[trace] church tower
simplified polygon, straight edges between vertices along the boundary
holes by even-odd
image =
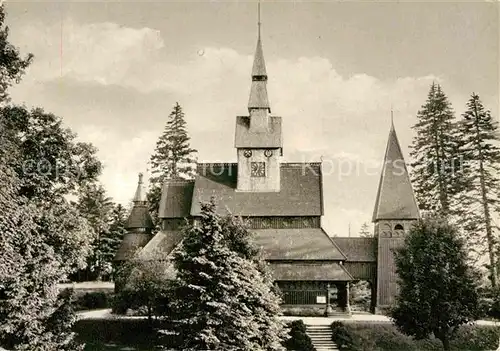
[[[375,236],[377,243],[377,259],[376,310],[387,308],[393,302],[398,290],[393,251],[404,243],[404,237],[411,227],[420,217],[417,205],[404,159],[393,123],[392,121],[385,154],[373,216],[373,221],[375,225]]]
[[[260,192],[280,192],[280,162],[282,154],[282,138],[281,117],[270,116],[271,111],[267,91],[267,75],[261,40],[260,5],[259,5],[258,37],[252,71],[252,79],[248,106],[249,116],[239,116],[236,121],[235,144],[237,151],[238,166],[237,185],[237,191]]]

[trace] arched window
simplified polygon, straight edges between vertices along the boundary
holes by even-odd
[[[394,230],[404,230],[404,228],[401,224],[397,224],[394,228]]]

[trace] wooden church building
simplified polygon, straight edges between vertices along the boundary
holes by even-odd
[[[283,294],[284,305],[305,306],[325,306],[330,301],[336,310],[349,312],[349,284],[361,280],[369,281],[372,291],[371,311],[375,312],[390,306],[397,291],[397,284],[392,249],[401,245],[405,234],[420,216],[394,126],[390,129],[373,216],[375,228],[373,238],[346,237],[332,237],[322,228],[321,219],[324,213],[322,163],[282,163],[284,151],[281,117],[272,115],[266,87],[268,79],[259,28],[259,33],[252,71],[252,77],[247,116],[236,116],[234,143],[237,159],[237,163],[199,163],[194,180],[169,180],[163,186],[159,215],[162,230],[152,237],[152,223],[149,215],[141,176],[128,223],[128,231],[116,256],[116,262],[127,260],[139,252],[144,258],[153,253],[168,256],[182,239],[180,228],[186,219],[193,220],[200,215],[200,202],[207,202],[213,196],[218,200],[220,214],[230,213],[245,218],[255,235],[256,244],[261,247],[275,279]]]

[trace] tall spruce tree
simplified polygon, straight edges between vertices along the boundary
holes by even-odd
[[[456,127],[454,121],[454,113],[448,99],[438,84],[432,83],[426,102],[416,116],[418,120],[413,128],[416,132],[411,148],[411,155],[413,159],[411,175],[417,199],[421,208],[447,216],[451,214],[453,202],[453,196],[459,191],[457,170],[460,166],[457,148],[456,135]]]
[[[180,105],[176,103],[168,118],[164,131],[157,142],[155,151],[150,160],[151,169],[150,186],[148,194],[148,199],[153,220],[157,225],[158,221],[158,214],[162,185],[165,180],[178,178],[187,179],[192,179],[195,173],[196,159],[196,150],[190,147],[190,138],[187,132],[187,128],[184,114]]]
[[[271,277],[264,262],[258,255],[258,251],[250,242],[250,234],[238,219],[230,218],[221,218],[216,212],[216,206],[213,202],[202,204],[202,211],[199,223],[186,228],[183,242],[174,255],[174,261],[177,278],[174,285],[170,307],[171,317],[182,341],[182,350],[227,350],[258,351],[284,350],[282,344],[286,337],[286,332],[282,323],[278,317],[280,309],[279,304],[280,300],[274,289]]]
[[[496,228],[493,217],[500,204],[500,138],[498,124],[492,117],[490,111],[485,109],[478,95],[473,92],[467,104],[467,110],[462,114],[459,126],[460,153],[464,164],[462,171],[464,188],[461,193],[460,200],[461,224],[468,238],[472,239],[472,247],[476,249],[478,257],[487,255],[489,259],[488,267],[490,274],[490,280],[493,287],[497,287],[498,273],[498,264],[497,254],[499,249],[497,236],[495,232]]]
[[[459,327],[472,322],[480,316],[478,287],[477,282],[479,277],[476,271],[467,264],[467,251],[463,240],[458,237],[456,228],[443,221],[430,218],[421,221],[415,225],[405,239],[404,246],[395,252],[395,262],[400,290],[395,304],[390,313],[395,324],[401,331],[418,339],[428,338],[432,334],[442,342],[444,350],[450,350],[450,341]]]

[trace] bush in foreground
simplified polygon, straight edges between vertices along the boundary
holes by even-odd
[[[458,238],[456,228],[444,222],[434,219],[426,219],[418,222],[411,230],[404,242],[404,246],[395,252],[395,262],[400,290],[395,305],[389,313],[399,330],[418,339],[424,339],[433,336],[442,341],[444,350],[450,350],[450,342],[456,335],[455,331],[461,326],[472,322],[480,316],[479,290],[477,285],[478,277],[477,272],[467,264],[467,254],[463,240]]]
[[[290,338],[285,341],[284,345],[288,351],[314,351],[315,349],[310,338],[306,333],[306,326],[302,320],[298,320],[291,322],[287,325],[289,329],[289,334]]]
[[[398,331],[396,327],[389,323],[350,323],[334,322],[332,325],[333,341],[338,345],[340,351],[397,351],[401,350],[410,351],[437,351],[442,349],[441,341],[433,337],[429,339],[417,340]],[[500,334],[500,328],[492,326],[475,326],[467,325],[459,328],[456,333],[456,337],[450,342],[450,349],[458,351],[476,351],[493,350],[497,348]]]

